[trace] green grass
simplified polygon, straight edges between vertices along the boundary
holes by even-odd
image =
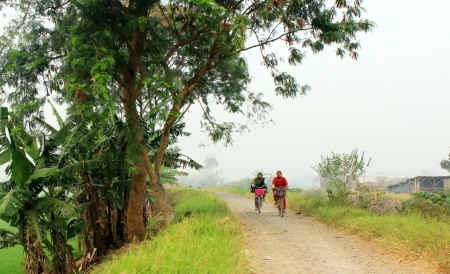
[[[176,216],[176,221],[150,240],[138,245],[131,246],[129,252],[116,256],[95,268],[94,273],[245,273],[249,267],[248,259],[242,251],[244,247],[244,239],[243,232],[236,218],[232,216],[225,202],[218,198],[214,193],[201,191],[200,192],[189,189],[176,189],[171,194]],[[187,218],[185,212],[191,212]]]
[[[24,273],[22,266],[22,261],[24,258],[23,246],[18,245],[17,246],[3,249],[0,249],[0,273],[8,273],[12,274],[19,273]],[[81,258],[82,254],[78,250],[78,244],[76,238],[72,238],[67,242],[75,248],[74,253],[75,258],[77,259]],[[0,228],[8,229],[11,230],[16,231],[18,230],[10,226],[2,220],[0,220]]]
[[[22,246],[17,246],[13,247],[4,249],[0,249],[0,273],[12,273],[10,274],[19,273],[23,273],[21,264],[24,257],[23,248]],[[17,230],[11,227],[5,222],[2,220],[0,220],[0,228],[12,230],[17,232]]]

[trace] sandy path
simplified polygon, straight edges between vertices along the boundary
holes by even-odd
[[[404,263],[400,262],[389,255],[384,254],[371,244],[355,236],[336,230],[307,217],[288,211],[284,218],[279,217],[277,209],[270,203],[265,203],[260,214],[254,211],[253,200],[228,193],[218,193],[219,197],[225,200],[233,213],[242,223],[246,230],[247,244],[250,250],[254,267],[250,272],[257,273],[423,273]],[[267,197],[267,201],[272,200],[270,194]]]

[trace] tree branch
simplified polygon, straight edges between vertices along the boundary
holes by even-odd
[[[55,11],[60,8],[70,3],[71,2],[70,0],[68,1],[67,2],[56,7],[49,7],[45,8],[42,12],[44,12],[48,10],[49,9],[53,9]]]
[[[170,93],[173,98],[177,97],[176,96],[176,94],[173,90],[173,86],[172,75],[169,67],[165,61],[165,59],[162,63],[166,77],[168,84],[169,82],[170,88]]]
[[[239,7],[240,4],[246,0],[241,0],[239,1],[235,4],[235,5],[231,7],[231,10],[234,10]]]
[[[258,8],[259,8],[260,5],[259,5],[255,8],[254,8],[257,4],[261,4],[261,5],[268,1],[268,0],[262,2],[256,1],[245,10],[242,14],[243,15],[247,15],[254,11]]]
[[[305,29],[301,28],[303,29],[296,29],[292,31],[284,33],[281,35],[273,39],[264,41],[264,42],[248,47],[240,50],[235,53],[237,53],[241,52],[246,51],[253,48],[258,47],[271,43],[280,39],[287,35],[292,34],[299,31],[312,30],[315,28],[309,28]]]
[[[158,6],[161,11],[161,12],[167,23],[173,31],[179,42],[181,40],[181,36],[177,29],[176,29],[175,25],[173,27],[171,24],[168,18],[164,12],[164,10],[159,1],[158,2]],[[175,24],[175,22],[173,23]]]
[[[199,30],[190,38],[186,40],[180,41],[172,47],[170,51],[166,54],[165,58],[165,62],[174,54],[177,49],[194,41],[199,36],[203,33],[209,31],[209,29],[202,29],[200,30]]]

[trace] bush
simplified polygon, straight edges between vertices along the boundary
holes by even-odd
[[[369,186],[365,185],[358,184],[355,190],[352,194],[353,201],[356,206],[360,208],[372,211],[376,213],[382,213],[385,203],[385,191],[373,191]]]
[[[406,201],[402,204],[402,211],[406,214],[416,213],[421,215],[427,218],[448,218],[450,215],[450,191],[446,190],[442,190],[433,193],[429,193],[421,191],[416,193],[411,194],[415,197]]]

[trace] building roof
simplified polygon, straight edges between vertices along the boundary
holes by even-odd
[[[394,184],[387,186],[387,188],[393,188],[393,187],[408,183],[413,180],[416,179],[450,179],[450,176],[415,176],[417,177],[410,178],[404,181]]]

